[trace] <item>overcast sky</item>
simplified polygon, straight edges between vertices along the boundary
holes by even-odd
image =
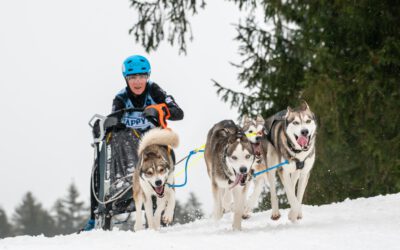
[[[178,56],[177,50],[164,43],[157,52],[147,55],[128,33],[134,21],[135,11],[129,7],[129,1],[81,0],[61,1],[57,0],[19,1],[2,0],[0,4],[0,96],[1,123],[0,164],[1,171],[0,192],[2,197],[0,204],[10,216],[16,206],[20,204],[24,194],[29,191],[49,210],[57,199],[66,195],[68,185],[74,182],[80,191],[82,199],[89,202],[89,181],[94,152],[90,145],[92,139],[88,121],[95,112],[106,116],[111,110],[111,103],[116,93],[125,86],[121,71],[121,63],[128,55],[141,54],[147,56],[152,64],[152,79],[174,97],[185,113],[185,120],[168,123],[180,135],[181,145],[177,151],[177,159],[181,159],[191,150],[204,144],[208,130],[217,122],[224,119],[236,119],[237,111],[231,109],[217,97],[211,79],[215,79],[231,88],[238,89],[237,70],[228,62],[238,62],[237,45],[233,40],[235,33],[232,23],[237,23],[238,11],[234,5],[223,1],[208,1],[207,9],[192,19],[195,40],[188,45],[188,56]],[[177,189],[177,197],[182,201],[186,200],[189,191],[194,191],[200,198],[206,211],[210,211],[212,204],[210,184],[203,159],[189,170],[188,187]],[[176,170],[181,170],[184,165],[179,165]]]

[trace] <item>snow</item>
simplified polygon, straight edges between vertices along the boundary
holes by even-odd
[[[254,214],[250,219],[243,221],[243,231],[235,231],[231,230],[232,214],[226,214],[221,221],[215,222],[210,219],[205,219],[188,224],[164,228],[158,232],[148,230],[137,232],[115,230],[110,232],[100,231],[94,231],[71,235],[48,238],[41,236],[21,236],[0,240],[0,249],[15,250],[35,249],[46,250],[61,250],[65,249],[84,250],[92,249],[101,250],[116,249],[120,250],[159,249],[189,249],[193,250],[224,249],[234,250],[261,249],[269,250],[274,249],[365,249],[400,249],[398,243],[400,239],[400,193],[382,196],[352,200],[347,199],[343,202],[319,206],[303,205],[303,219],[295,224],[288,221],[287,217],[288,209],[281,210],[282,218],[277,221],[270,220],[270,211]]]

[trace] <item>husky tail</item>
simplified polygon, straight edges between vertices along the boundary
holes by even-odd
[[[144,135],[140,143],[138,151],[139,155],[142,153],[145,148],[151,145],[161,145],[170,146],[174,148],[178,146],[179,142],[179,138],[177,134],[171,130],[170,129],[154,128],[153,128]]]

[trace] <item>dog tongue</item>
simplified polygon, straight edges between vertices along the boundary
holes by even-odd
[[[237,177],[236,178],[234,182],[230,188],[231,189],[235,187],[236,185],[240,183],[244,176],[243,174],[239,174],[235,176]]]
[[[155,190],[157,194],[161,195],[163,192],[164,186],[158,186],[160,187],[155,187]]]
[[[261,153],[261,147],[260,143],[252,143],[253,150],[255,155],[259,156]]]
[[[300,146],[304,148],[308,143],[308,138],[304,136],[300,136],[297,140],[297,142]]]

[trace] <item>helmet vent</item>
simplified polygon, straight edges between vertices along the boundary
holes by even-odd
[[[132,62],[132,60],[130,60],[126,63],[128,64]]]
[[[146,70],[146,67],[143,67],[140,69],[145,70]]]
[[[130,68],[129,67],[128,71],[132,71],[134,69]]]
[[[145,60],[144,59],[140,59],[141,62],[145,62]]]

